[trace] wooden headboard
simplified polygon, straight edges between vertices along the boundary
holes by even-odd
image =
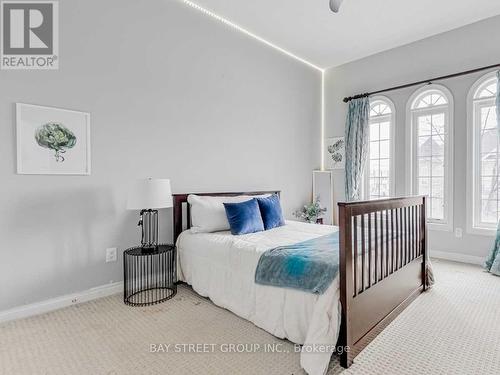
[[[280,195],[280,191],[257,191],[255,192],[244,192],[200,193],[191,193],[173,194],[173,233],[174,245],[176,242],[178,237],[183,230],[187,230],[191,227],[191,223],[190,206],[187,202],[188,195],[193,194],[201,196],[223,196],[256,195],[275,194]],[[184,203],[186,206],[186,227],[183,227],[183,209]]]

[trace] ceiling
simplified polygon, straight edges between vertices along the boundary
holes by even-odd
[[[258,36],[322,68],[336,66],[456,28],[500,14],[500,1],[494,0],[344,0],[339,13],[335,14],[329,10],[329,0],[190,0],[194,3],[232,22]]]

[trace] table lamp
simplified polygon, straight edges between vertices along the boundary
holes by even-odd
[[[143,249],[153,249],[157,247],[159,230],[158,221],[158,209],[173,207],[171,188],[169,179],[158,179],[149,178],[145,179],[136,180],[131,186],[129,191],[127,203],[127,209],[134,210],[140,210],[140,218],[138,226],[141,226],[141,245]]]

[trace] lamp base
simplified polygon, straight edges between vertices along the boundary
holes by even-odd
[[[149,252],[153,251],[158,245],[158,232],[159,228],[158,221],[158,211],[150,209],[144,209],[140,211],[140,218],[138,226],[141,226],[141,246],[144,252],[150,251]]]

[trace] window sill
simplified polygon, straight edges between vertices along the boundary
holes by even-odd
[[[469,227],[467,231],[468,234],[478,235],[489,236],[495,236],[496,232],[496,229],[492,228],[478,227]]]
[[[435,231],[452,232],[453,230],[453,228],[451,224],[447,223],[443,223],[429,222],[428,220],[428,230]]]

